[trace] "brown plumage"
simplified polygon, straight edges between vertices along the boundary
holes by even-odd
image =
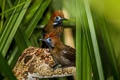
[[[64,18],[64,14],[59,10],[56,11],[52,13],[54,14],[52,14],[48,23],[45,27],[44,30],[45,33],[55,32],[60,35],[62,35],[64,29],[63,29],[62,25],[62,21],[67,19]]]
[[[52,54],[56,62],[57,62],[63,66],[64,67],[71,66],[75,66],[75,57],[76,59],[75,55],[76,57],[76,52],[74,48],[70,47],[71,46],[64,45],[59,36],[53,32],[50,33],[45,36],[45,39],[41,39],[41,40],[45,41],[50,50],[50,51]]]
[[[64,20],[68,20],[64,18],[64,14],[59,10],[56,11],[52,13],[54,14],[52,14],[48,23],[43,30],[43,34],[45,37],[45,34],[52,32],[53,32],[60,36],[63,34],[64,30],[62,21]],[[43,42],[42,41],[42,46],[40,47],[44,48],[47,48],[46,44]]]

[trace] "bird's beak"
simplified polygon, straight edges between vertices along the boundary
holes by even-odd
[[[60,19],[63,20],[67,21],[69,19],[63,18]]]
[[[67,21],[69,19],[64,18],[60,18],[59,20],[54,22],[53,25],[54,26],[61,26],[62,25],[62,21],[65,21],[63,20]]]
[[[45,41],[46,43],[46,39],[38,39],[41,41]]]

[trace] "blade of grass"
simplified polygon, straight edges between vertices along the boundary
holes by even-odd
[[[5,12],[7,8],[8,9],[12,7],[13,5],[11,2],[11,0],[6,0]],[[5,17],[4,24],[3,26],[6,26],[6,24],[7,24],[10,17],[10,16],[4,14]],[[2,34],[5,27],[4,27],[3,28],[0,35],[1,37],[1,33]],[[9,13],[10,14],[13,12]],[[8,19],[8,17],[9,17],[9,18]]]
[[[105,47],[107,52],[106,53],[109,58],[108,59],[110,62],[111,67],[112,71],[113,72],[115,73],[112,73],[114,77],[115,80],[119,80],[120,78],[119,76],[120,74],[118,71],[118,67],[116,58],[115,53],[112,42],[111,43],[111,39],[108,33],[108,30],[107,30],[104,18],[105,17],[99,16],[100,21],[98,21],[100,26],[102,27],[98,28],[100,27],[97,28],[101,31],[102,38],[104,41]],[[101,24],[102,24],[102,25],[101,26]]]
[[[29,38],[28,40],[25,36],[27,35],[23,32],[24,30],[20,27],[19,27],[15,35],[15,41],[17,46],[16,46],[14,50],[16,50],[14,51],[16,52],[11,55],[12,57],[8,60],[9,62],[9,60],[13,62],[10,64],[12,68],[13,68],[13,67],[15,64],[18,58],[21,54],[25,48],[29,47],[31,44],[29,40]]]
[[[100,80],[104,80],[104,75],[102,66],[100,54],[98,45],[95,31],[94,26],[93,19],[92,21],[92,16],[90,10],[89,4],[87,0],[84,1],[84,2],[86,14],[87,16],[89,28],[92,42],[94,53],[96,64],[96,65],[98,72],[99,78]]]
[[[17,45],[12,52],[12,54],[8,60],[8,64],[11,66],[10,64],[14,62],[12,61],[16,59],[13,58],[16,57],[16,54],[18,50],[18,49]],[[17,53],[17,55],[18,55],[18,54]]]
[[[87,19],[85,11],[84,6],[83,0],[80,0],[82,1],[78,3],[79,6],[79,4],[82,6],[78,7],[78,9],[80,12],[79,11],[80,17],[81,22],[80,22],[82,26],[83,34],[85,35],[86,43],[87,41],[88,52],[90,57],[90,61],[92,66],[93,72],[95,74],[94,78],[95,80],[99,80],[98,70],[97,69],[96,62],[94,56],[94,54],[92,53],[94,53],[91,39],[91,34],[90,36],[89,29]],[[79,79],[78,78],[78,80],[79,80]]]
[[[18,34],[18,35],[16,35],[16,36],[15,40],[19,48],[19,52],[18,50],[19,54],[21,54],[23,50],[29,46],[31,46],[26,44],[29,42],[27,37],[26,36],[30,34],[27,33],[26,35],[24,32],[22,36],[21,33],[21,32],[25,30],[22,30],[17,33],[15,34]],[[21,37],[24,36],[24,38],[22,38],[18,37],[19,34],[20,37],[21,36]],[[14,57],[16,59],[19,57]],[[40,7],[39,9],[41,10]],[[25,47],[23,46],[26,45]],[[10,64],[13,65],[15,64]],[[34,15],[36,15],[35,13]],[[14,60],[13,62],[15,62]],[[41,6],[41,8],[42,8],[42,7]],[[21,39],[22,39],[23,40],[21,40]],[[36,41],[37,41],[37,40],[36,39]],[[22,44],[21,42],[22,41]],[[17,52],[17,54],[18,54],[18,53]],[[14,55],[13,54],[13,56],[14,56]],[[13,59],[12,58],[12,60],[13,60]]]
[[[29,25],[29,23],[32,19],[33,16],[42,3],[44,1],[42,0],[35,0],[31,5],[31,6],[28,10],[25,18],[24,19],[24,24],[28,23]]]
[[[83,21],[82,27],[86,40],[88,49],[88,53],[90,57],[90,60],[92,67],[93,74],[96,74],[93,76],[95,80],[99,80],[98,70],[97,69],[96,62],[94,54],[94,52],[92,44],[90,32],[87,30],[89,29],[88,24],[86,18],[87,20],[86,15],[84,15],[83,19],[82,17]]]
[[[85,75],[89,74],[87,72],[87,48],[85,38],[85,36],[83,36],[82,40],[83,38],[83,43],[82,47],[83,47],[82,60],[82,65],[81,63],[82,67],[82,80],[87,80],[87,76]]]
[[[41,29],[36,29],[33,33],[30,38],[31,43],[35,44],[34,45],[34,46],[39,47],[41,46],[41,42],[38,41],[38,39],[43,38],[42,31]]]
[[[5,13],[5,11],[13,6],[13,2],[12,4],[11,0],[6,0],[6,4],[4,13]],[[4,14],[6,18],[7,17],[9,17],[7,16],[11,17],[7,14]],[[13,12],[8,13],[11,14]],[[6,21],[6,20],[5,19],[5,21]]]
[[[19,51],[22,53],[23,50],[31,45],[30,41],[27,39],[25,33],[24,34],[23,29],[20,28],[22,27],[19,27],[16,33],[15,38],[15,43],[16,41],[18,48],[19,46]]]
[[[8,21],[7,25],[6,25],[4,30],[1,36],[0,37],[0,43],[1,47],[0,45],[0,50],[1,52],[7,39],[9,34],[10,34],[10,32],[15,21],[17,16],[19,15],[17,14],[14,15],[14,13],[17,12],[15,11],[20,9],[21,8],[16,9],[16,7],[12,14],[9,20]],[[20,0],[18,3],[19,5]]]
[[[3,74],[4,76],[8,78],[8,80],[16,80],[16,79],[11,70],[6,61],[2,56],[0,52],[0,70]]]
[[[14,6],[11,8],[5,11],[4,12],[3,14],[9,14],[10,11],[14,10],[14,9],[24,5],[26,3],[30,1],[31,0],[26,0],[28,1],[20,2],[22,3],[15,5],[17,6]],[[1,16],[2,14],[3,13],[0,13]],[[24,9],[26,9],[25,7]],[[18,10],[18,12],[19,12],[19,11]],[[16,11],[16,13],[17,13],[17,12]]]
[[[33,18],[28,26],[28,27],[25,32],[26,32],[27,36],[28,39],[31,35],[36,26],[38,22],[41,18],[44,12],[51,1],[52,0],[45,0],[42,4],[38,9],[37,11],[33,17]]]
[[[10,9],[13,5],[13,2],[12,4],[11,0],[7,0],[6,3],[7,1],[9,7]]]
[[[81,60],[82,54],[82,35],[83,37],[81,26],[81,25],[80,21],[81,23],[80,16],[79,4],[80,5],[79,3],[82,2],[80,0],[76,0],[76,11],[77,9],[76,16],[76,80],[81,80],[82,76],[81,72],[82,70],[81,71],[82,68],[82,64],[81,66],[82,62]]]
[[[32,44],[32,46],[40,47],[40,44],[38,42],[38,38],[43,38],[41,34],[42,34],[41,30],[38,31],[40,32],[36,31],[31,35],[31,36],[30,40]],[[35,34],[35,32],[36,32],[36,33]]]
[[[86,51],[87,55],[87,64],[86,62],[87,66],[86,64],[87,68],[86,66],[87,72],[86,70],[87,76],[86,74],[87,79],[85,80],[94,80],[92,78],[93,74],[91,66],[90,57],[88,51],[89,50]]]
[[[87,45],[86,42],[87,44],[85,37],[85,35],[83,35],[82,40],[82,50],[83,50],[81,54],[81,63],[82,61],[81,66],[82,66],[81,69],[82,67],[81,72],[81,80],[91,80],[92,79],[91,75],[91,71],[89,70],[91,70],[89,57]]]
[[[82,0],[79,2],[77,3],[81,6],[79,7],[78,7],[80,11],[79,14],[80,14],[80,18],[84,34],[85,34],[86,39],[89,53],[91,60],[92,67],[94,75],[94,79],[97,80],[104,80],[104,75],[102,67],[100,55],[99,48],[97,43],[96,34],[94,29],[94,25],[93,24],[91,15],[88,2],[86,0],[84,3],[84,0]]]
[[[10,45],[10,43],[11,43],[16,32],[23,18],[23,16],[24,16],[27,9],[27,8],[30,4],[31,0],[28,2],[26,2],[26,3],[23,7],[24,10],[21,11],[17,19],[11,32],[8,38],[8,40],[7,40],[5,45],[2,51],[2,54],[5,56],[8,49]],[[24,9],[25,7],[26,9]]]
[[[91,70],[92,72],[91,68],[90,63],[91,65],[90,61],[89,56],[90,58],[88,51],[87,43],[85,38],[85,34],[82,39],[83,39],[83,46],[82,44],[83,48],[83,53],[81,54],[83,54],[82,58],[83,56],[82,60],[83,58],[82,63],[83,63],[82,66],[83,66],[82,69],[83,73],[82,71],[82,76],[83,76],[82,80],[92,80],[92,74]]]
[[[1,19],[0,30],[0,34],[3,28],[4,21],[4,17],[5,5],[5,0],[3,0],[2,7],[2,12]]]
[[[31,44],[27,38],[26,40],[25,33],[23,32],[24,30],[20,28],[22,27],[19,27],[15,35],[15,41],[17,45],[16,47],[15,45],[14,51],[8,61],[8,62],[11,67],[12,68],[13,68],[18,58],[21,54],[24,49],[31,45]]]
[[[19,40],[18,36],[16,34],[17,38],[15,40],[19,47],[19,51],[16,51],[19,52],[19,56],[25,48],[28,47],[28,45],[26,45],[28,41],[27,40],[29,39],[26,37],[28,35],[28,33],[27,34],[24,33],[23,35],[24,35],[24,39],[22,38]],[[18,56],[16,57],[13,55],[14,56],[14,59],[11,60],[13,60],[18,58]],[[22,35],[20,35],[21,34],[21,32],[18,33],[20,37],[21,36],[22,37]],[[23,41],[23,43],[20,43],[20,41]],[[26,45],[26,47],[24,47],[24,43]],[[9,65],[14,65],[13,63]],[[36,15],[35,13],[34,15]],[[23,32],[24,30],[22,30]],[[21,39],[23,39],[23,40],[21,40]],[[13,61],[14,63],[15,61]],[[41,10],[41,9],[39,8]],[[38,11],[38,10],[37,10]],[[22,28],[22,27],[21,27]],[[22,46],[23,46],[23,47]],[[18,53],[17,53],[18,54]]]

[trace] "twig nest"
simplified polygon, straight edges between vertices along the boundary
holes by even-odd
[[[13,70],[14,73],[18,80],[39,80],[41,78],[50,78],[59,77],[68,76],[72,76],[76,69],[75,67],[70,67],[62,68],[62,67],[55,69],[52,68],[53,65],[55,65],[55,61],[53,60],[53,56],[52,58],[50,51],[49,53],[49,49],[39,48],[34,47],[30,47],[26,49],[25,49],[21,56],[19,58]]]

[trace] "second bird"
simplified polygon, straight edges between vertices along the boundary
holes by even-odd
[[[60,36],[53,32],[50,33],[45,36],[45,39],[41,39],[39,40],[45,41],[50,50],[51,53],[56,63],[57,62],[59,65],[60,63],[63,67],[74,66],[75,66],[76,53],[75,49],[71,47],[64,44],[63,43],[60,38]]]

